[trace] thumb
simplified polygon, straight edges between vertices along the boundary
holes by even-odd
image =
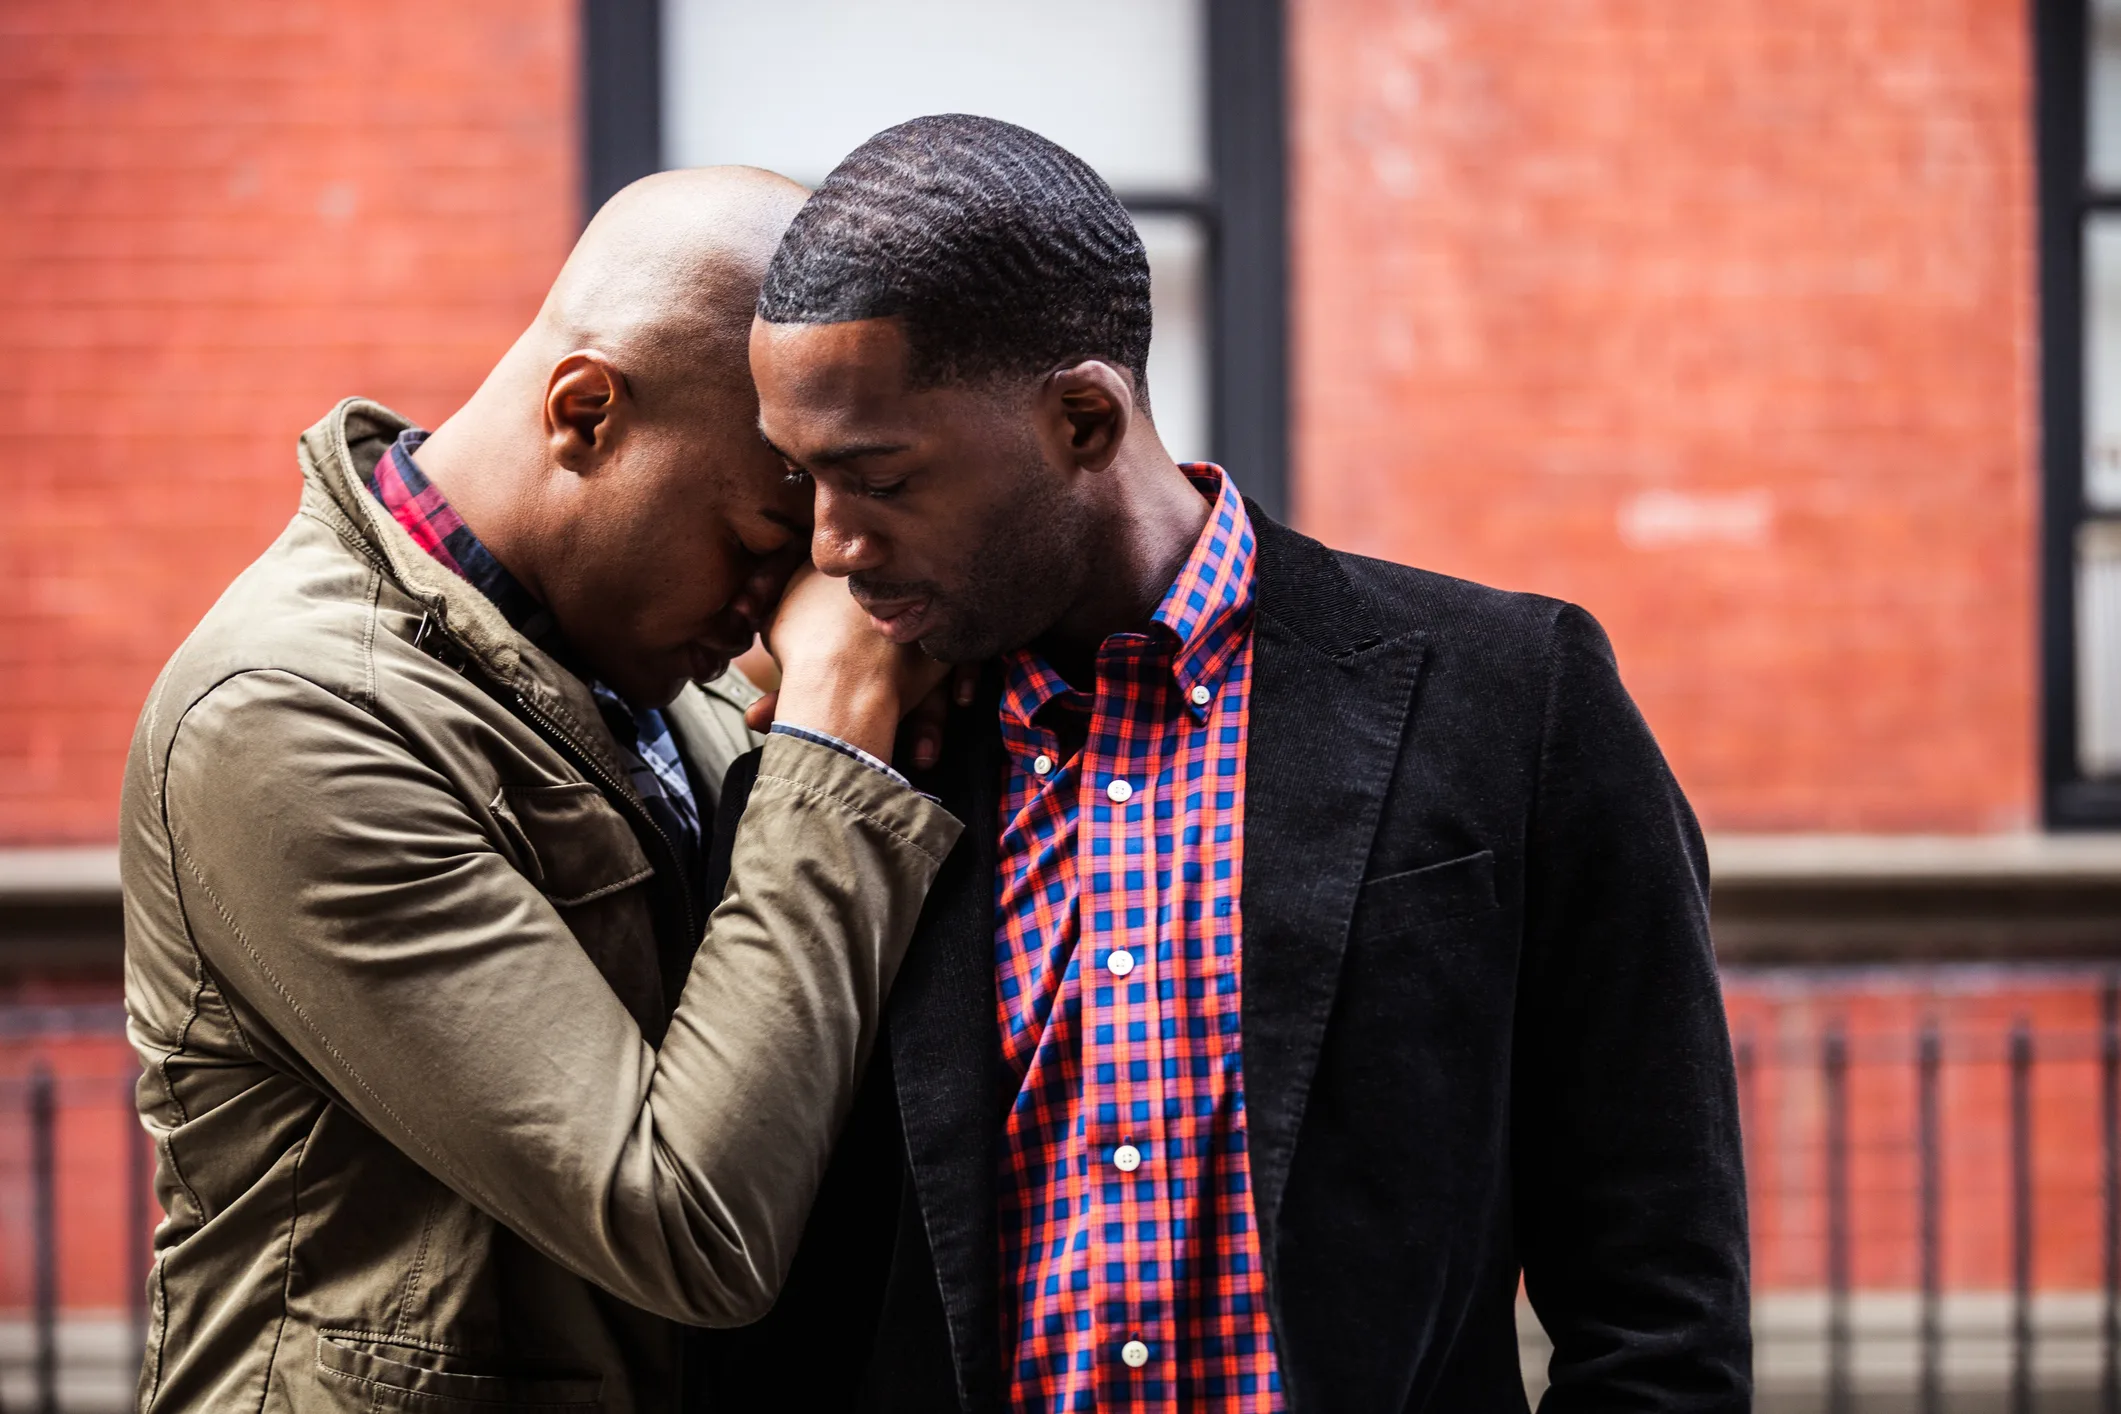
[[[774,721],[779,695],[777,690],[765,694],[745,709],[744,718],[748,729],[761,734],[768,732]]]

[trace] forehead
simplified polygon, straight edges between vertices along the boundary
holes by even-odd
[[[807,437],[840,435],[857,428],[873,429],[918,421],[920,403],[909,383],[910,349],[901,326],[895,319],[871,319],[823,324],[775,324],[755,319],[750,339],[750,360],[761,403],[761,427],[778,442],[782,432]]]

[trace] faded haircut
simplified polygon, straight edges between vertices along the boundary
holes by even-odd
[[[903,322],[919,384],[978,382],[1011,375],[1038,376],[1094,357],[1130,371],[1143,405],[1147,402],[1146,365],[1151,336],[1150,273],[1142,242],[1127,212],[1106,183],[1081,159],[1033,131],[990,118],[948,113],[918,118],[877,133],[848,155],[810,196],[781,241],[764,280],[756,311],[768,323],[824,324],[893,316]]]

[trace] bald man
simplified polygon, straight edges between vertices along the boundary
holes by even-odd
[[[145,704],[128,763],[122,818],[128,1008],[161,1203],[141,1410],[677,1409],[684,1401],[679,1324],[740,1324],[772,1304],[875,1035],[879,1008],[956,823],[886,765],[903,709],[939,672],[873,634],[840,585],[810,573],[781,588],[805,553],[810,500],[758,438],[744,345],[762,273],[802,190],[742,169],[664,174],[617,196],[585,232],[539,315],[473,397],[429,436],[371,402],[345,401],[300,439],[301,509],[177,651]],[[782,662],[778,717],[741,819],[714,820],[721,770],[750,746],[740,681],[701,690],[773,615],[769,633]],[[730,883],[717,904],[702,889],[707,846],[726,851]]]

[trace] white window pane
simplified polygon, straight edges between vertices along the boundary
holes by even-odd
[[[1080,155],[1121,192],[1194,193],[1207,185],[1202,0],[1075,0],[1062,7],[1016,0],[664,0],[665,161],[674,166],[743,163],[767,167],[814,186],[851,148],[883,128],[926,113],[960,111],[1001,118],[1036,130]]]
[[[2089,522],[2079,532],[2076,594],[2078,703],[2078,746],[2080,770],[2088,777],[2121,775],[2121,522]]]
[[[2085,394],[2085,495],[2088,506],[2102,510],[2121,509],[2121,217],[2093,217],[2085,228],[2085,295],[2086,341]]]
[[[2097,0],[2090,13],[2091,55],[2088,148],[2090,177],[2095,186],[2121,186],[2121,0]]]
[[[1207,258],[1205,235],[1196,221],[1183,215],[1136,216],[1135,220],[1151,264],[1153,332],[1148,372],[1152,419],[1167,450],[1179,461],[1207,460],[1210,456],[1208,390],[1209,380]]]

